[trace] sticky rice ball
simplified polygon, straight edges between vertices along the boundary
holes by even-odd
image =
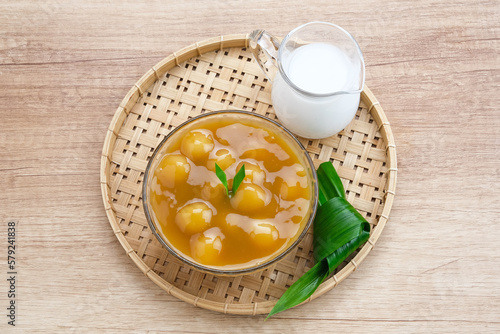
[[[223,170],[225,170],[234,163],[237,161],[234,157],[232,152],[228,149],[223,148],[225,149],[220,149],[215,152],[215,157],[208,160],[207,164],[207,168],[212,171],[215,171],[215,163]]]
[[[186,182],[189,176],[190,171],[191,167],[186,158],[186,157],[180,154],[168,154],[162,159],[156,172],[157,177],[160,184],[165,187],[172,188],[179,184]]]
[[[262,209],[266,206],[266,193],[261,187],[254,184],[248,183],[242,183],[239,187],[236,192],[230,200],[230,203],[233,208],[243,213],[249,214],[257,212]]]
[[[212,135],[208,132],[200,130],[194,130],[190,132],[182,139],[180,151],[183,154],[191,160],[196,163],[201,163],[207,160],[210,152],[214,149],[215,144]]]
[[[201,233],[194,234],[190,239],[191,256],[197,261],[209,265],[216,264],[222,250],[223,246],[223,241],[225,237],[221,230],[217,227],[213,227]]]
[[[279,232],[277,228],[273,224],[269,223],[264,223],[254,223],[251,231],[249,235],[253,243],[257,246],[261,248],[269,248],[274,246],[279,238]]]
[[[256,184],[262,184],[265,180],[266,175],[259,165],[252,163],[241,161],[237,166],[236,170],[239,171],[244,164],[245,168],[245,176],[244,181],[247,181]]]
[[[205,183],[201,191],[201,198],[204,200],[209,202],[214,205],[217,205],[227,197],[225,187],[221,183],[215,184],[215,185],[209,182]]]
[[[211,208],[207,204],[203,202],[195,202],[186,205],[181,208],[177,213],[175,218],[175,222],[181,231],[186,234],[189,235],[202,232],[209,228],[212,218],[213,213]]]

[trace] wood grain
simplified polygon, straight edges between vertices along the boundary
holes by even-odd
[[[0,1],[0,176],[1,270],[6,277],[6,221],[18,219],[18,271],[16,328],[6,325],[7,283],[3,277],[0,286],[0,332],[33,332],[48,333],[87,332],[244,333],[267,332],[307,333],[318,332],[500,332],[500,258],[497,221],[500,210],[500,117],[498,113],[500,78],[500,4],[496,1],[311,1],[272,2],[268,1],[160,1],[137,2],[112,0],[104,2],[90,1]],[[367,84],[380,101],[391,124],[398,150],[398,176],[397,195],[388,224],[374,249],[355,273],[326,295],[265,322],[263,317],[246,317],[225,315],[196,308],[165,293],[139,271],[126,255],[113,234],[102,206],[99,184],[100,155],[105,134],[117,106],[133,84],[157,62],[178,49],[207,38],[264,28],[280,36],[302,23],[314,20],[332,21],[344,27],[356,37],[363,51],[367,67]]]

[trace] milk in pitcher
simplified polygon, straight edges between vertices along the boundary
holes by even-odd
[[[291,52],[282,54],[281,62],[282,70],[278,72],[273,82],[272,97],[274,107],[280,122],[297,135],[308,138],[324,138],[339,132],[347,126],[354,117],[360,100],[360,94],[332,94],[338,92],[347,92],[360,85],[360,67],[352,64],[348,56],[339,48],[333,45],[325,43],[312,43],[296,48]],[[286,80],[281,72],[285,72]]]

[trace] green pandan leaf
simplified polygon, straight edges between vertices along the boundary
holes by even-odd
[[[320,195],[319,197],[320,201],[320,205],[332,198],[337,197],[341,197],[345,198],[345,192],[341,180],[331,162],[326,162],[321,164],[318,168],[317,172],[318,180],[318,184]]]
[[[346,258],[367,241],[370,235],[370,225],[354,208],[346,199],[341,180],[330,162],[325,162],[318,167],[319,196],[320,202],[314,222],[314,233],[313,237],[314,257],[317,262],[314,266],[294,283],[282,296],[269,314],[268,318],[277,313],[300,304],[310,297],[319,286]]]
[[[234,195],[242,182],[245,176],[245,168],[244,163],[238,172],[236,174],[233,180],[233,185],[232,190],[230,193],[226,174],[220,167],[216,162],[215,164],[215,171],[217,176],[225,188],[227,196]]]
[[[232,191],[233,195],[235,194],[238,188],[245,177],[245,165],[243,164],[239,171],[236,174],[233,180],[233,184]]]
[[[217,176],[221,182],[224,186],[226,191],[226,195],[229,196],[229,192],[228,187],[227,177],[225,173],[216,162],[215,164],[215,171]]]
[[[286,290],[267,317],[266,319],[275,314],[295,306],[309,298],[324,280],[328,274],[328,264],[326,260],[319,262],[308,271]]]

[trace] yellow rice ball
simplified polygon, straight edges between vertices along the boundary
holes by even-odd
[[[169,154],[164,157],[160,163],[158,169],[156,173],[159,183],[164,187],[173,188],[178,185],[187,181],[191,168],[190,164],[188,162],[186,157],[180,154]]]
[[[202,163],[208,159],[209,153],[213,150],[215,145],[214,140],[211,134],[199,130],[195,130],[190,132],[182,139],[180,151],[183,154],[191,160],[196,163]]]
[[[212,218],[213,213],[210,207],[206,203],[202,202],[196,202],[185,205],[176,213],[175,222],[182,232],[188,235],[202,232],[209,228]]]
[[[246,183],[242,183],[239,187],[236,192],[230,200],[231,205],[234,209],[247,214],[257,212],[265,207],[266,203],[266,194],[264,190],[260,187],[254,184]]]
[[[191,255],[195,260],[203,264],[207,265],[211,265],[216,264],[219,257],[222,251],[223,247],[223,241],[225,237],[224,235],[218,227],[214,227],[207,230],[202,233],[195,234],[191,237],[190,241]]]

